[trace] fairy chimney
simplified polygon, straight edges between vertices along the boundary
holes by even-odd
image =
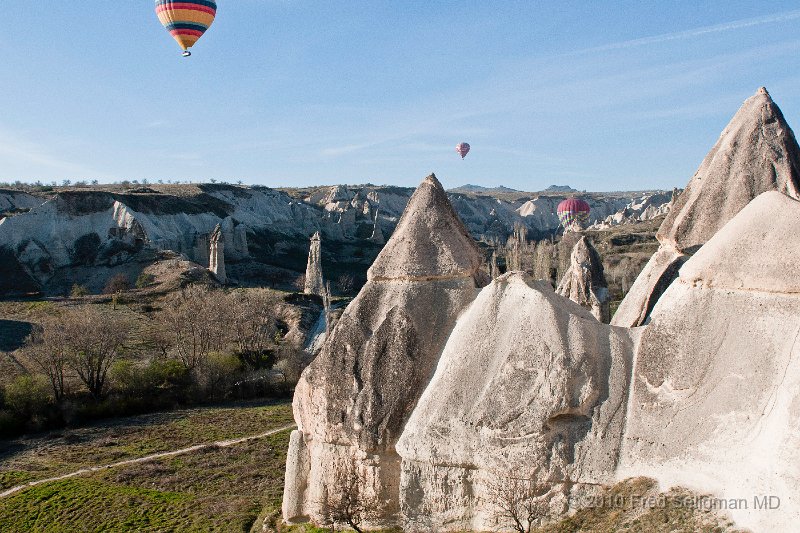
[[[319,296],[324,296],[325,290],[322,271],[321,256],[321,242],[320,233],[316,232],[311,238],[305,279],[304,294],[315,294]]]
[[[211,235],[209,240],[210,244],[209,259],[209,269],[221,283],[225,284],[227,280],[224,259],[224,236],[221,225],[217,224]]]

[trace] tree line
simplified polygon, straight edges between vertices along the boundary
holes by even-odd
[[[231,399],[287,395],[306,363],[305,355],[287,324],[299,318],[296,309],[284,303],[278,293],[266,290],[226,290],[189,286],[170,295],[148,314],[135,313],[121,306],[117,309],[101,304],[64,306],[45,318],[29,337],[18,359],[25,361],[26,372],[0,390],[0,433],[10,434],[59,426],[83,419],[124,415],[171,407]]]

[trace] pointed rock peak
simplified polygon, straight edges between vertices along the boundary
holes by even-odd
[[[580,265],[586,268],[587,266],[593,273],[598,271],[601,277],[603,274],[603,266],[601,257],[588,238],[584,236],[574,245],[571,255],[571,259],[572,265]]]
[[[440,182],[432,173],[420,185],[411,197],[393,234],[369,270],[368,275],[369,280],[393,279],[408,280],[442,279],[466,277],[474,277],[479,271],[482,261],[482,254],[453,208]]]
[[[435,173],[432,173],[426,177],[424,181],[424,183],[428,183],[443,190],[443,188],[441,184],[438,180],[435,175]]]
[[[600,321],[606,323],[610,322],[610,301],[601,257],[587,237],[583,236],[574,246],[571,255],[570,266],[555,292],[591,310],[593,315]]]
[[[319,230],[312,235],[312,236],[310,240],[313,241],[320,241],[321,239]]]
[[[659,242],[670,245],[681,252],[693,253],[752,200],[765,191],[776,190],[795,198],[800,198],[800,148],[779,107],[774,102],[763,86],[755,95],[746,100],[722,133],[717,143],[708,154],[683,193],[679,196],[658,232]]]

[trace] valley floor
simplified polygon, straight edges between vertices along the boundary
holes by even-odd
[[[250,402],[224,407],[194,409],[128,418],[76,430],[53,432],[36,437],[3,442],[0,454],[0,490],[33,481],[63,475],[77,470],[223,440],[237,439],[279,430],[274,434],[225,446],[209,446],[183,454],[115,467],[30,487],[0,499],[0,529],[5,532],[32,531],[249,531],[261,512],[280,509],[286,450],[293,421],[290,402],[275,403]]]

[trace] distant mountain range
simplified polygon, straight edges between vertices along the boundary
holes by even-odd
[[[456,188],[450,189],[449,192],[460,193],[482,194],[505,193],[517,193],[521,191],[503,186],[491,187],[487,187],[471,184],[466,184]],[[551,185],[542,192],[561,193],[573,193],[578,191],[568,185]]]
[[[449,192],[464,193],[513,193],[522,192],[517,190],[503,186],[493,187],[490,188],[471,184],[466,184],[459,187],[449,190]]]

